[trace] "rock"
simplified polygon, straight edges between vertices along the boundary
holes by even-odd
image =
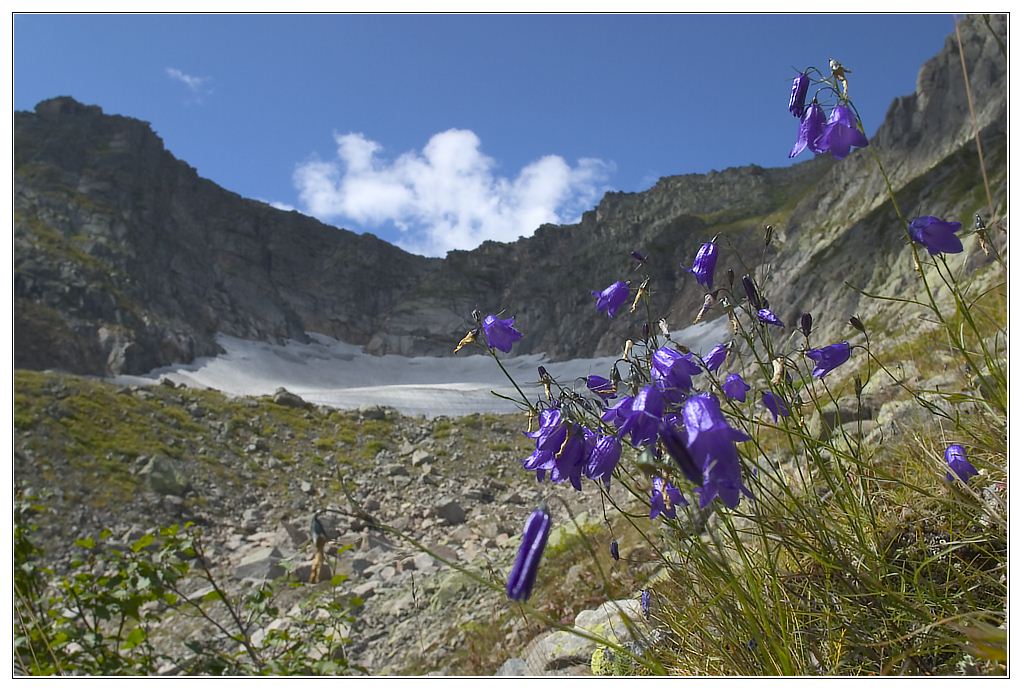
[[[518,658],[510,658],[503,663],[494,676],[505,677],[513,677],[526,676],[531,675],[524,659]]]
[[[367,599],[374,595],[377,589],[381,586],[380,582],[375,580],[371,580],[355,586],[352,590],[352,593],[360,598]]]
[[[140,472],[141,475],[147,478],[150,488],[155,492],[162,495],[184,496],[190,487],[190,482],[181,467],[181,463],[167,457],[157,456],[152,458]]]
[[[276,404],[283,406],[308,409],[312,407],[310,403],[306,401],[299,396],[289,391],[283,387],[279,387],[275,391],[273,395],[272,401]]]
[[[291,573],[294,579],[303,583],[309,583],[313,563],[312,559],[298,564],[294,568]],[[330,564],[331,560],[326,560],[320,565],[318,582],[324,582],[330,580],[332,576]]]
[[[432,464],[435,459],[433,455],[422,449],[417,449],[412,453],[411,462],[413,466],[420,466],[426,464]]]
[[[234,576],[239,579],[245,579],[257,581],[274,579],[285,574],[285,569],[280,563],[284,557],[276,547],[267,547],[255,550],[244,557],[234,571]]]
[[[307,494],[313,494],[313,485],[308,481],[302,481],[300,484],[300,489],[302,493]]]
[[[387,408],[376,405],[366,405],[358,407],[358,412],[361,418],[369,420],[382,420],[386,418],[387,414]]]
[[[455,525],[464,523],[466,520],[466,512],[456,501],[452,500],[441,501],[441,502],[434,506],[433,511],[434,515],[448,525]]]

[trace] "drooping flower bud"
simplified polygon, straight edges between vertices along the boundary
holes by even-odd
[[[749,304],[756,310],[761,309],[762,305],[756,286],[751,276],[747,274],[742,277],[742,282]]]
[[[648,257],[636,250],[630,251],[630,256],[634,258],[640,265],[644,264],[648,261]]]
[[[610,544],[610,553],[613,559],[617,562],[620,558],[619,547],[617,540],[612,540]]]
[[[788,109],[793,116],[798,118],[802,117],[805,106],[805,100],[810,82],[808,75],[804,73],[799,73],[794,79],[792,84]]]
[[[536,577],[541,558],[547,542],[551,526],[551,518],[546,508],[539,508],[534,511],[527,520],[524,530],[522,542],[514,564],[507,581],[506,592],[509,598],[513,600],[524,601],[528,599],[531,593]]]
[[[865,327],[861,321],[857,316],[854,315],[850,317],[849,322],[850,325],[865,335],[867,334]]]

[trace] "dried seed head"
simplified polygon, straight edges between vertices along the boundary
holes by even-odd
[[[776,385],[780,384],[785,374],[784,360],[780,357],[772,360],[773,370],[773,375],[770,383]]]
[[[714,298],[712,294],[706,294],[703,304],[701,308],[693,322],[695,324],[701,321],[709,308],[712,307]]]
[[[634,344],[632,340],[628,339],[625,343],[623,352],[622,359],[628,359]]]

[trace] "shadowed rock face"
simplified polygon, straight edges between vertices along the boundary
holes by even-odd
[[[217,352],[215,333],[265,340],[304,339],[309,331],[364,345],[370,353],[445,355],[466,331],[472,309],[513,314],[525,336],[515,352],[545,352],[556,358],[602,355],[616,351],[647,315],[620,314],[613,322],[595,312],[590,294],[619,279],[635,278],[628,253],[636,248],[651,258],[645,270],[653,277],[652,313],[675,329],[687,324],[703,302],[704,292],[686,272],[699,245],[716,235],[721,248],[716,285],[727,286],[726,269],[733,268],[736,277],[769,261],[772,279],[765,290],[778,316],[792,324],[802,310],[814,310],[822,339],[839,331],[825,316],[855,313],[860,299],[843,283],[892,292],[911,281],[912,266],[896,259],[905,242],[872,157],[876,152],[889,170],[906,216],[929,214],[969,220],[983,206],[977,195],[980,179],[955,36],[920,72],[916,94],[895,100],[870,146],[839,163],[823,157],[784,169],[736,168],[707,174],[667,177],[642,193],[610,193],[576,225],[540,227],[532,237],[506,244],[489,242],[470,252],[453,251],[443,260],[414,256],[374,237],[331,227],[296,212],[283,212],[222,189],[173,156],[147,124],[60,97],[15,114],[14,272],[15,276],[15,366],[96,374],[135,373]],[[1006,61],[992,32],[979,16],[970,16],[960,29],[996,203],[1005,197]],[[1006,19],[992,16],[992,29],[1005,41]],[[763,226],[774,225],[774,242],[765,250]]]

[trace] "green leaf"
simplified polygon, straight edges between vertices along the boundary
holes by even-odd
[[[200,602],[205,603],[223,600],[222,599],[221,593],[215,590],[212,590],[203,596],[200,600]]]
[[[155,538],[152,534],[147,533],[134,542],[131,547],[132,551],[137,553],[143,550],[154,542]]]
[[[130,650],[135,648],[146,640],[146,633],[144,629],[139,626],[128,633],[121,647]]]

